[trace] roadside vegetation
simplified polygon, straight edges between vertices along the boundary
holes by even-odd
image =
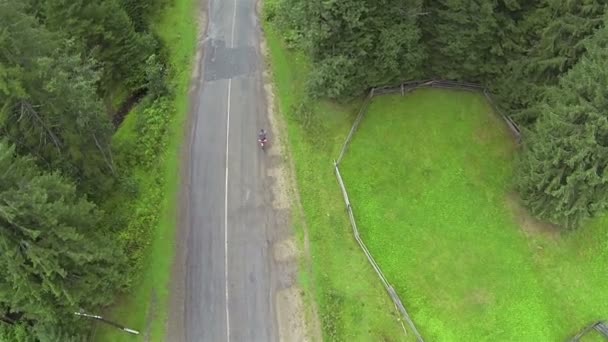
[[[59,0],[0,0],[0,118],[0,238],[2,245],[0,295],[0,340],[21,341],[80,341],[95,338],[117,342],[125,334],[101,329],[96,336],[93,322],[72,314],[77,311],[98,314],[140,331],[156,340],[162,340],[167,293],[166,286],[170,272],[178,166],[177,155],[182,136],[181,127],[186,113],[188,81],[196,40],[194,0],[133,0],[71,1],[69,5]],[[119,296],[118,305],[111,310],[105,310]]]
[[[324,336],[331,341],[352,338],[362,322],[375,314],[366,304],[338,328],[327,318],[337,314],[341,323],[349,305],[335,306],[331,294],[339,283],[347,289],[358,288],[375,280],[373,274],[341,283],[344,276],[330,272],[346,254],[351,263],[359,252],[355,245],[320,234],[346,233],[343,237],[352,241],[340,195],[330,167],[356,115],[362,94],[371,87],[409,80],[432,78],[481,83],[497,95],[499,107],[517,121],[523,132],[523,145],[517,148],[482,98],[470,93],[422,90],[408,96],[376,98],[343,163],[343,172],[364,237],[390,280],[394,284],[424,336],[440,340],[548,340],[568,338],[593,320],[606,319],[603,271],[608,259],[607,231],[608,183],[606,88],[606,40],[608,36],[606,7],[600,4],[550,0],[472,3],[468,1],[370,1],[266,0],[263,14],[280,107],[288,122],[291,145],[307,223],[310,227],[313,273],[310,278],[319,303]],[[391,341],[404,335],[368,322],[383,337]],[[385,311],[395,314],[387,299]]]
[[[171,267],[174,254],[174,233],[176,225],[176,209],[180,164],[179,153],[183,138],[183,125],[187,116],[189,87],[197,33],[196,0],[173,0],[167,2],[163,8],[152,20],[152,29],[166,48],[168,73],[164,84],[157,85],[167,87],[167,95],[159,97],[152,102],[144,102],[131,112],[114,136],[113,143],[131,173],[130,182],[139,190],[137,196],[125,201],[125,194],[120,194],[113,202],[113,212],[122,211],[128,226],[121,235],[133,245],[129,248],[133,262],[132,280],[134,284],[119,299],[118,303],[108,312],[113,319],[128,327],[136,327],[152,341],[164,341],[165,337]],[[132,337],[109,326],[99,324],[99,341],[133,341]]]
[[[502,119],[495,115],[481,94],[459,91],[422,89],[404,96],[382,96],[374,99],[352,142],[341,167],[363,238],[379,264],[402,298],[424,337],[430,340],[451,341],[533,341],[565,340],[590,322],[607,316],[608,286],[601,275],[608,261],[608,252],[603,238],[608,220],[597,219],[576,232],[562,233],[558,227],[532,219],[519,204],[511,182],[516,151],[514,142]]]
[[[297,114],[297,106],[301,97],[305,95],[304,83],[310,69],[309,63],[305,57],[286,48],[277,31],[270,23],[264,23],[279,108],[287,123],[290,150],[294,160],[298,188],[304,211],[304,218],[309,231],[312,266],[312,274],[307,273],[308,267],[301,267],[301,279],[305,280],[304,288],[308,289],[317,303],[324,339],[331,341],[365,341],[378,340],[407,341],[412,340],[412,334],[405,335],[396,310],[352,237],[340,192],[331,171],[332,162],[337,155],[360,104],[358,100],[343,106],[323,101],[315,105],[304,121]]]

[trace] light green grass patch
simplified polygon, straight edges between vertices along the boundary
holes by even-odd
[[[524,217],[525,211],[511,209],[517,207],[510,184],[516,150],[505,125],[492,111],[481,95],[469,92],[423,89],[404,96],[385,96],[374,99],[353,141],[341,167],[363,238],[388,278],[394,285],[424,337],[430,340],[447,341],[549,341],[566,339],[593,320],[608,317],[608,282],[602,281],[607,265],[605,222],[601,220],[572,234],[559,234],[557,230]]]

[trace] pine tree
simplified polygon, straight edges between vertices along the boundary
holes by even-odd
[[[606,7],[603,1],[573,0],[552,0],[541,10],[549,13],[544,17],[548,19],[541,32],[541,36],[537,44],[533,45],[530,55],[526,58],[525,71],[529,77],[538,82],[552,82],[571,68],[585,52],[585,41],[596,29],[602,25],[602,20]]]
[[[0,41],[0,132],[18,146],[19,153],[35,155],[39,164],[47,170],[60,170],[66,175],[78,181],[80,188],[91,194],[104,190],[111,179],[113,164],[109,146],[112,129],[109,120],[103,111],[100,99],[96,91],[96,83],[99,78],[92,61],[82,59],[70,43],[62,43],[60,38],[41,27],[34,18],[24,13],[22,7],[12,2],[0,1],[0,31],[5,33]]]
[[[605,27],[595,33],[585,45],[586,53],[572,69],[560,79],[559,86],[550,89],[547,94],[548,102],[537,107],[540,117],[536,127],[527,138],[517,177],[520,191],[525,201],[535,215],[541,218],[566,227],[575,227],[586,218],[594,216],[608,209],[608,34],[608,28]]]
[[[458,0],[425,1],[426,15],[422,17],[423,41],[429,51],[429,59],[425,65],[427,74],[435,78],[482,82],[491,82],[502,73],[507,61],[512,57],[519,44],[517,40],[520,33],[518,26],[522,15],[527,9],[516,1]],[[534,2],[528,0],[528,5]]]
[[[3,256],[0,260],[0,307],[15,323],[30,326],[38,334],[77,333],[80,320],[73,316],[74,309],[97,307],[108,304],[116,287],[121,284],[119,269],[124,258],[114,243],[97,228],[101,214],[92,203],[77,195],[74,186],[55,173],[40,172],[30,158],[16,156],[14,148],[0,142],[0,250]]]
[[[309,86],[313,95],[333,97],[351,96],[369,87],[400,79],[404,77],[415,77],[425,54],[418,44],[420,32],[417,26],[417,20],[421,5],[419,0],[400,1],[396,0],[366,0],[320,1],[288,0],[288,5],[280,5],[280,13],[295,11],[299,18],[292,14],[284,14],[288,21],[304,39],[304,45],[310,54],[316,66],[311,76]]]
[[[528,9],[523,20],[517,26],[521,28],[520,41],[521,47],[520,52],[516,57],[511,59],[505,72],[497,81],[498,85],[497,90],[512,116],[520,123],[530,127],[537,118],[537,111],[531,110],[534,105],[543,99],[546,88],[557,84],[559,78],[576,64],[585,51],[585,41],[602,23],[602,18],[606,10],[605,1],[587,0],[542,0],[534,7]]]
[[[121,0],[121,5],[125,10],[132,22],[136,31],[141,32],[146,32],[148,28],[149,17],[162,5],[163,0]]]
[[[89,1],[85,0],[45,0],[45,9],[44,13],[46,27],[52,31],[61,33],[70,38],[84,45],[83,52],[91,53],[91,57],[98,61],[101,65],[101,80],[102,90],[107,91],[119,84],[126,85],[128,90],[135,90],[145,86],[145,63],[148,57],[155,52],[157,43],[151,35],[144,33],[137,32],[130,18],[118,0]]]

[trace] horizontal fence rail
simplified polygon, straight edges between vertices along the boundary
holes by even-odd
[[[477,91],[481,92],[493,109],[495,113],[499,115],[505,122],[518,143],[521,143],[521,131],[518,125],[498,107],[490,91],[485,87],[479,84],[474,83],[440,80],[423,80],[419,81],[410,81],[401,83],[397,85],[384,86],[373,88],[370,92],[370,96],[373,97],[378,95],[400,93],[403,95],[408,92],[420,88],[439,88],[460,90]]]
[[[521,132],[517,124],[509,117],[505,115],[499,109],[491,95],[490,91],[482,85],[472,83],[440,80],[421,80],[404,82],[397,85],[376,87],[371,89],[360,110],[343,145],[337,160],[334,163],[334,171],[342,193],[354,237],[369,262],[380,279],[394,305],[410,328],[419,342],[423,342],[423,339],[398,295],[378,265],[362,239],[361,239],[345,184],[340,171],[339,166],[347,151],[352,139],[364,117],[370,104],[372,99],[376,96],[399,93],[403,95],[416,89],[421,88],[440,88],[464,90],[481,92],[493,108],[494,112],[501,116],[516,139],[519,144],[521,141]]]

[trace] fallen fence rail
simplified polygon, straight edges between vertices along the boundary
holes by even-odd
[[[496,113],[502,117],[513,134],[516,138],[517,142],[521,143],[521,132],[517,124],[510,118],[502,113],[497,106],[488,89],[478,84],[462,82],[438,80],[420,80],[404,82],[393,86],[384,86],[373,88],[370,90],[346,138],[337,160],[334,161],[334,171],[343,196],[353,233],[355,239],[384,286],[395,306],[412,331],[419,342],[423,342],[423,339],[398,295],[386,277],[361,238],[359,232],[345,184],[340,172],[339,166],[349,146],[352,139],[364,117],[373,97],[388,94],[401,93],[402,95],[419,88],[441,88],[465,90],[482,92]]]

